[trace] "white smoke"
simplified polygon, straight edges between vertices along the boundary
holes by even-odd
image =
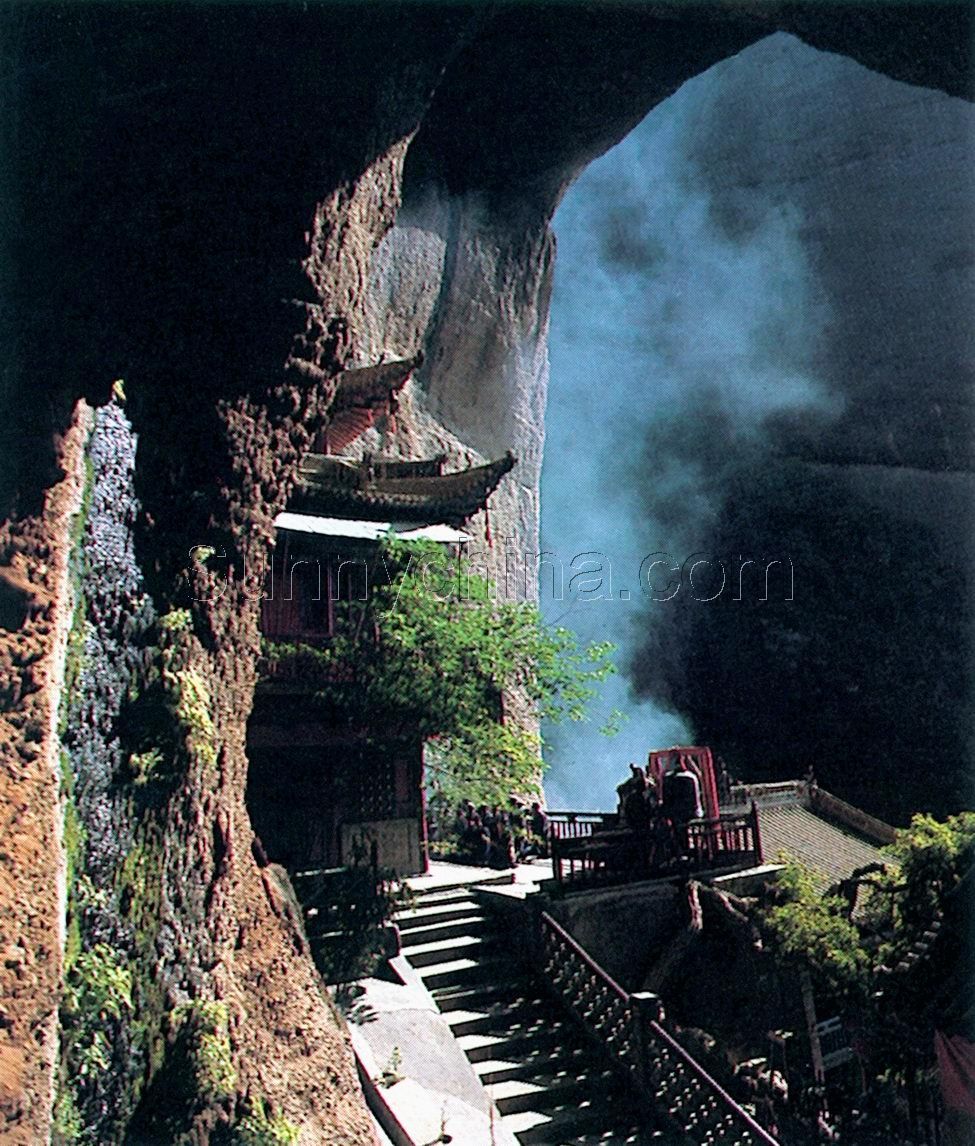
[[[612,597],[586,601],[578,591],[562,602],[542,593],[545,619],[574,628],[582,640],[613,640],[621,670],[647,622],[647,603],[640,593],[639,568],[645,555],[663,551],[681,561],[699,548],[717,503],[717,482],[737,456],[762,447],[763,427],[770,418],[787,413],[829,419],[841,408],[817,376],[817,356],[829,309],[802,244],[800,208],[756,188],[748,203],[749,227],[737,235],[721,224],[717,205],[690,156],[699,123],[719,99],[736,61],[728,61],[693,81],[652,112],[620,145],[589,167],[567,195],[553,223],[559,242],[550,344],[551,369],[542,488],[542,544],[568,567],[574,554],[601,550],[612,562]],[[547,755],[552,767],[545,786],[551,806],[610,807],[629,760],[644,760],[648,749],[693,739],[694,731],[677,715],[633,698],[623,673],[604,690],[593,722],[547,730]],[[599,716],[616,706],[630,715],[620,735],[609,740],[598,733]],[[592,591],[593,580],[577,579],[576,586]],[[660,432],[671,424],[682,432]]]

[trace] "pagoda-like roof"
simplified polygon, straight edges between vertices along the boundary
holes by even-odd
[[[814,882],[822,892],[838,885],[859,869],[893,862],[880,849],[897,838],[894,828],[831,794],[810,781],[798,780],[774,783],[735,785],[722,809],[757,807],[762,846],[766,862],[776,862],[780,855],[801,862],[810,872]]]
[[[367,458],[361,461],[330,455],[308,454],[301,464],[297,486],[289,507],[293,512],[376,520],[388,520],[459,525],[484,508],[490,495],[517,462],[510,450],[502,459],[450,473],[443,473],[444,457],[411,462]]]
[[[409,459],[389,458],[367,454],[363,455],[362,466],[371,467],[374,477],[388,479],[442,476],[448,455],[442,453],[427,459]]]
[[[392,360],[367,366],[347,368],[337,376],[335,393],[329,412],[329,422],[323,437],[325,448],[333,452],[342,450],[372,426],[378,417],[394,415],[396,411],[398,395],[414,371],[424,360],[421,352],[412,358]],[[310,373],[313,369],[307,364],[298,363],[298,368]]]
[[[348,368],[338,375],[336,392],[331,408],[332,414],[357,408],[365,408],[388,403],[391,397],[401,390],[413,372],[424,361],[421,353],[412,358],[383,362],[369,366]]]

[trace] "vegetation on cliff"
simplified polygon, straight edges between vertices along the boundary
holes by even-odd
[[[862,1055],[870,1077],[882,1080],[882,1086],[904,1089],[916,1071],[931,1067],[934,1032],[971,1034],[970,999],[971,953],[969,940],[972,904],[970,892],[975,854],[975,813],[965,813],[941,821],[919,813],[887,850],[891,862],[879,871],[867,871],[840,886],[840,894],[823,894],[812,873],[789,863],[761,916],[768,943],[785,964],[810,974],[819,998],[834,1002]]]
[[[267,643],[268,658],[288,661],[314,685],[317,679],[323,701],[339,706],[350,723],[379,732],[395,727],[411,729],[437,746],[429,761],[429,782],[449,804],[463,798],[490,803],[537,791],[541,772],[540,741],[529,712],[546,719],[583,721],[598,684],[613,671],[610,643],[594,643],[581,649],[569,629],[545,627],[535,605],[499,600],[495,584],[474,572],[469,562],[433,544],[408,544],[389,539],[384,544],[376,566],[386,574],[362,602],[339,601],[344,616],[337,635],[325,648]],[[322,681],[334,681],[348,667],[355,678],[348,687],[322,686]],[[520,720],[505,712],[512,697],[527,710]]]

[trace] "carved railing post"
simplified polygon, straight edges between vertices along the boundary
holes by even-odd
[[[752,842],[756,861],[760,865],[763,861],[763,852],[761,838],[758,806],[755,800],[752,800],[751,807],[752,830],[753,838]]]
[[[663,1008],[660,998],[654,992],[643,991],[630,994],[629,999],[632,1009],[632,1020],[634,1028],[634,1044],[637,1049],[637,1056],[639,1067],[636,1082],[640,1093],[646,1105],[653,1106],[651,1097],[655,1093],[658,1072],[655,1065],[653,1028],[651,1024],[660,1022],[663,1015]]]

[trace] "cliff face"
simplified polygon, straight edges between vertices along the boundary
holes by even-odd
[[[156,1081],[172,1068],[177,1008],[192,1000],[223,1003],[234,1081],[216,1098],[188,1097],[175,1130],[198,1142],[266,1100],[313,1143],[371,1140],[344,1040],[322,999],[310,962],[274,909],[251,851],[244,745],[259,635],[243,572],[259,564],[301,452],[327,418],[334,377],[345,364],[424,347],[426,360],[391,448],[443,440],[457,456],[514,448],[524,459],[499,526],[527,543],[535,537],[545,375],[545,336],[553,245],[546,224],[567,181],[688,77],[790,21],[818,42],[899,76],[961,93],[968,86],[966,9],[947,7],[934,19],[899,6],[850,18],[827,6],[768,9],[654,7],[486,12],[478,7],[100,6],[5,7],[6,74],[3,172],[10,321],[2,386],[2,562],[8,570],[0,645],[0,679],[13,732],[0,750],[5,777],[46,834],[0,857],[5,899],[0,949],[38,931],[35,908],[17,889],[29,864],[54,905],[62,857],[50,841],[57,751],[49,718],[28,733],[25,647],[56,660],[59,619],[25,607],[19,580],[43,589],[50,551],[65,544],[53,503],[76,479],[68,431],[77,399],[104,404],[114,378],[125,378],[128,414],[139,436],[137,556],[157,613],[189,607],[192,626],[156,655],[165,670],[207,699],[208,725],[183,724],[172,786],[141,823],[148,873],[178,952],[152,948],[135,972],[162,1000],[146,1037]],[[21,1071],[39,1037],[49,1046],[60,992],[61,946],[53,943],[21,1004],[0,1023],[0,1097],[11,1141],[36,1142],[47,1137],[56,1070],[52,1051],[30,1072]],[[219,585],[187,552],[201,542],[225,549],[237,576]],[[139,1091],[141,1141],[150,1140],[159,1087]],[[39,745],[25,756],[12,737],[21,734]]]
[[[646,610],[646,636],[633,655],[634,678],[643,686],[666,688],[694,729],[750,775],[784,779],[814,765],[820,784],[897,825],[921,809],[942,816],[971,806],[971,645],[973,468],[971,429],[975,333],[972,328],[972,107],[936,92],[904,86],[786,37],[775,36],[708,75],[709,99],[696,105],[695,130],[683,144],[689,190],[705,197],[720,244],[774,257],[806,291],[790,299],[784,290],[764,311],[779,317],[774,338],[759,332],[730,345],[748,354],[747,376],[779,382],[750,413],[745,402],[705,437],[695,427],[693,382],[681,413],[645,426],[643,458],[659,457],[669,438],[684,445],[676,467],[699,467],[709,508],[696,514],[685,500],[675,533],[706,553],[788,554],[795,568],[795,602]],[[794,213],[790,246],[768,240],[768,220],[784,209]],[[706,326],[720,337],[729,313],[717,305]],[[644,532],[652,535],[661,497],[641,514]],[[752,301],[773,281],[766,273],[746,283]],[[679,320],[657,323],[673,341],[688,333]],[[789,398],[788,373],[809,387]],[[769,690],[769,675],[789,685]],[[747,379],[729,393],[747,394]],[[751,434],[752,456],[740,444]],[[730,353],[724,375],[736,370]]]

